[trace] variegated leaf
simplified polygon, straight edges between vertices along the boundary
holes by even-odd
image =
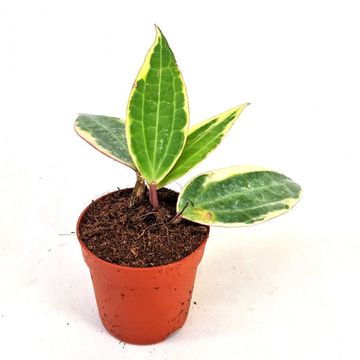
[[[129,150],[134,163],[148,184],[159,183],[175,164],[184,147],[188,128],[188,103],[185,85],[175,59],[174,55],[160,29],[156,27],[156,39],[148,53],[133,86],[128,103],[126,123],[126,132]]]
[[[229,110],[202,122],[191,127],[182,153],[175,165],[160,183],[158,186],[159,188],[169,183],[174,181],[184,175],[200,162],[216,148],[230,129],[245,107],[250,103],[246,103]]]
[[[280,215],[286,212],[296,204],[299,199],[301,192],[300,186],[284,175],[276,172],[251,166],[238,166],[217,170],[197,176],[186,185],[179,195],[177,206],[177,212],[183,211],[182,217],[201,224],[223,226],[238,226],[251,225],[263,222]]]
[[[99,115],[83,114],[79,114],[75,122],[75,130],[79,136],[99,151],[113,159],[128,166],[133,169],[135,168],[128,150],[125,133],[125,125],[124,121],[118,118]]]

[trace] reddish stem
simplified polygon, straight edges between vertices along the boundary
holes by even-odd
[[[152,206],[156,211],[159,207],[158,197],[157,194],[157,190],[156,188],[157,186],[155,182],[153,182],[150,184],[149,193],[149,199]]]

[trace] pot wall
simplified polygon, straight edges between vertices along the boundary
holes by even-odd
[[[169,265],[152,268],[129,268],[108,263],[99,259],[82,246],[83,256],[90,270],[99,313],[102,321],[107,330],[116,337],[128,343],[145,344],[155,343],[163,340],[170,334],[183,326],[188,314],[197,267],[202,257],[206,240],[194,253],[180,261]]]

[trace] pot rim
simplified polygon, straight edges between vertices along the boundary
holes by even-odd
[[[134,267],[115,264],[102,259],[97,256],[88,249],[84,243],[80,239],[80,230],[79,230],[82,219],[91,204],[87,205],[81,213],[77,221],[76,228],[76,235],[82,249],[84,251],[89,255],[97,259],[101,263],[105,265],[110,266],[115,268],[130,271],[145,271],[165,269],[171,268],[176,266],[180,263],[186,261],[190,258],[196,255],[205,245],[208,239],[210,231],[210,227],[206,225],[202,225],[207,227],[208,231],[203,240],[197,249],[196,249],[191,253],[185,257],[181,259],[171,263],[163,265],[150,267]],[[120,190],[115,190],[104,194],[92,201],[96,201],[115,192]],[[119,189],[122,190],[127,190],[125,189]]]

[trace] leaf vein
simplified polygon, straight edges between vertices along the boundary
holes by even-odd
[[[285,183],[280,183],[282,184],[276,184],[266,185],[250,189],[243,188],[241,191],[234,193],[221,196],[213,200],[210,200],[203,202],[196,203],[197,206],[201,206],[221,201],[233,198],[245,196],[250,193],[253,192],[271,187],[283,187]],[[291,181],[287,180],[286,179],[286,183],[292,183]],[[275,194],[277,193],[272,193]]]

